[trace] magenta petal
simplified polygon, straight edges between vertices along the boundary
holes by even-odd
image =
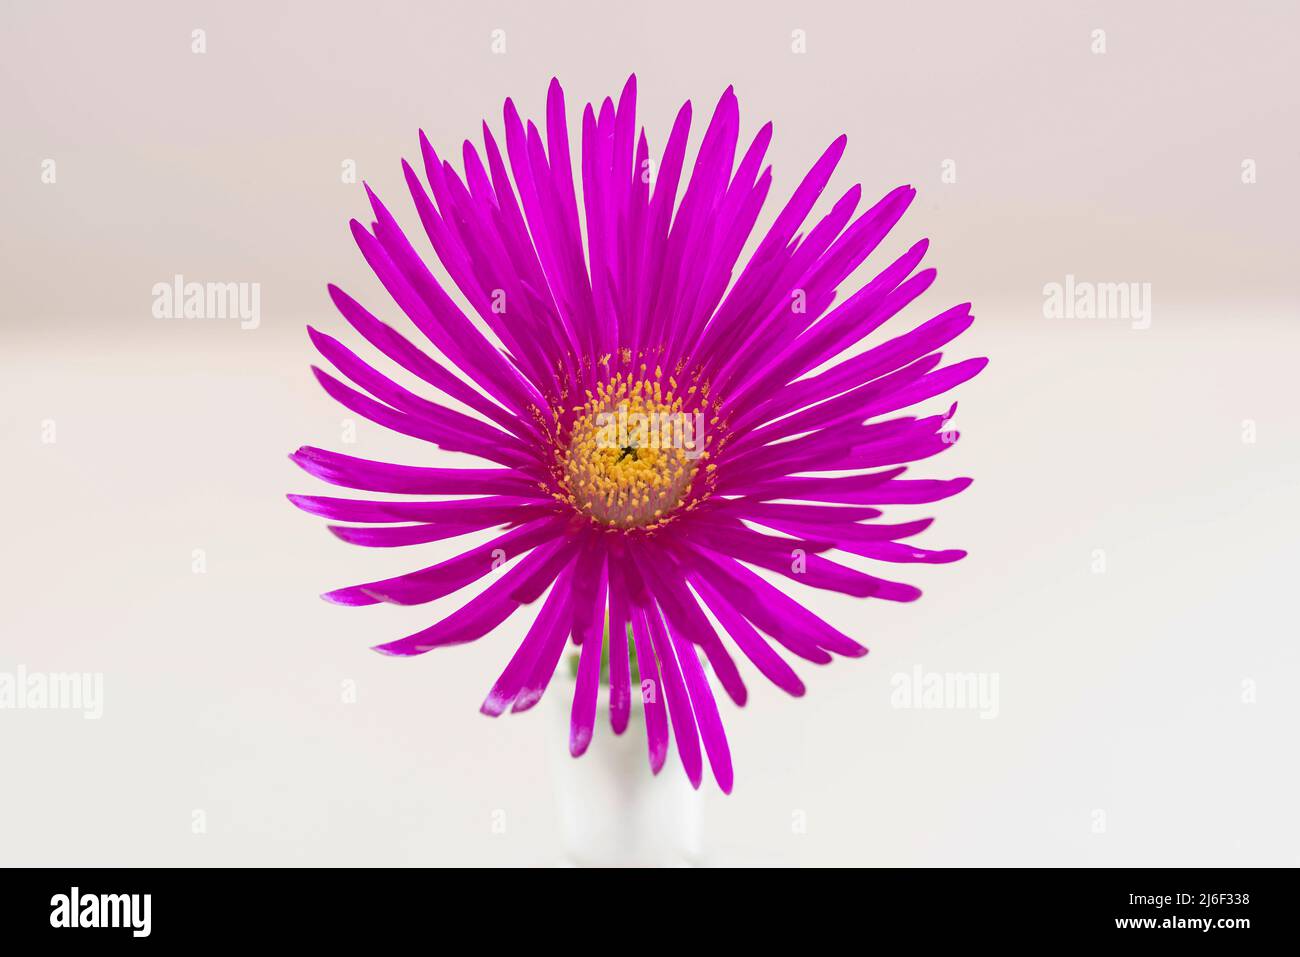
[[[344,605],[364,605],[384,601],[406,605],[422,604],[447,595],[490,573],[502,563],[559,536],[565,522],[557,518],[543,518],[523,525],[485,543],[435,565],[391,578],[335,590],[323,595],[327,600]]]
[[[610,658],[609,663],[609,703],[611,726],[615,734],[621,734],[626,730],[629,720],[631,700],[631,681],[629,640],[627,627],[630,620],[629,603],[622,578],[622,563],[612,556],[608,562],[609,589],[608,626]]]
[[[841,592],[859,597],[876,597],[899,601],[913,601],[921,593],[913,587],[883,580],[832,561],[814,552],[827,550],[833,543],[828,538],[808,539],[777,539],[754,532],[738,523],[734,525],[717,524],[701,515],[696,520],[708,526],[702,547],[721,556],[733,557],[769,569],[813,587]],[[789,545],[775,545],[768,542],[785,542]]]
[[[761,521],[764,516],[794,522],[811,521],[833,524],[876,518],[882,514],[881,510],[870,507],[845,507],[830,505],[826,506],[784,503],[760,502],[747,499],[733,499],[728,504],[739,517]]]
[[[907,470],[903,466],[879,472],[833,478],[789,476],[744,486],[734,490],[756,500],[783,499],[792,499],[849,504],[878,504],[887,500],[875,497],[881,494],[878,490]]]
[[[446,394],[489,418],[503,428],[522,436],[535,434],[528,423],[490,400],[475,388],[458,378],[388,325],[378,320],[353,299],[335,285],[329,285],[328,291],[337,309],[352,326],[374,346],[400,366]]]
[[[418,522],[459,525],[483,522],[485,526],[497,523],[517,523],[557,511],[556,502],[512,496],[490,496],[458,500],[414,502],[361,500],[289,494],[288,499],[299,508],[311,514],[337,521],[376,523]]]
[[[867,649],[830,626],[806,608],[736,561],[719,555],[710,555],[699,549],[695,567],[756,625],[797,653],[805,640],[813,640],[819,647],[850,657],[859,657],[867,654]]]
[[[695,715],[682,676],[675,649],[669,639],[658,607],[652,604],[645,611],[651,640],[658,662],[669,713],[680,758],[692,786],[698,790],[702,780],[702,757]]]
[[[787,627],[782,617],[763,607],[752,592],[748,591],[711,556],[702,551],[684,551],[685,560],[692,570],[692,579],[706,581],[726,597],[733,606],[750,621],[758,625],[793,654],[817,664],[828,664],[833,658],[808,635],[798,629]]]
[[[361,490],[413,494],[496,494],[523,496],[533,494],[537,488],[536,480],[512,469],[446,469],[405,466],[362,459],[304,445],[289,458],[310,474],[332,484]]]
[[[425,439],[451,451],[462,451],[514,467],[531,465],[536,455],[515,436],[473,418],[440,406],[404,389],[373,370],[335,340],[317,332],[309,326],[309,333],[320,351],[345,375],[373,395],[375,400],[349,388],[316,367],[311,368],[318,381],[330,396],[350,410],[392,430]]]
[[[492,688],[480,709],[485,715],[498,716],[514,703],[537,666],[539,660],[557,631],[563,634],[565,618],[563,612],[567,610],[570,598],[570,564],[561,572],[525,638]]]
[[[634,640],[641,680],[640,694],[645,718],[650,767],[653,773],[658,774],[666,760],[668,741],[667,699],[663,692],[645,606],[637,605],[631,609]]]
[[[391,655],[406,656],[422,654],[436,647],[473,641],[499,625],[519,607],[520,602],[513,596],[523,580],[542,570],[550,570],[557,559],[561,563],[569,558],[565,542],[554,542],[533,551],[475,598],[436,624],[401,639],[375,646],[375,650]],[[546,582],[552,581],[559,568],[554,568]]]
[[[744,706],[747,700],[747,691],[737,668],[693,597],[678,576],[682,573],[676,568],[667,569],[662,574],[656,569],[657,559],[652,559],[644,563],[654,578],[653,591],[672,628],[673,634],[690,641],[703,649],[720,682],[737,706]]]
[[[771,647],[743,616],[737,612],[703,576],[696,576],[692,581],[716,617],[744,654],[769,681],[796,697],[805,695],[805,687],[794,671]]]
[[[683,637],[675,637],[674,646],[684,674],[685,682],[698,725],[699,730],[715,779],[724,794],[731,793],[734,781],[733,767],[729,747],[715,700],[700,662],[694,644]]]
[[[578,628],[582,630],[580,637],[582,646],[574,697],[572,705],[569,748],[572,755],[578,757],[585,752],[590,743],[594,728],[602,660],[601,619],[605,604],[607,579],[603,552],[593,544],[588,547],[588,552],[597,554],[599,561],[595,587],[579,596],[575,605],[574,628],[575,639],[579,638]],[[578,564],[579,580],[590,581],[594,579],[581,577],[584,563],[580,557]],[[575,609],[584,609],[580,616]]]
[[[328,525],[329,531],[342,541],[367,547],[398,547],[435,542],[481,530],[499,523],[494,522],[469,524],[440,523],[381,527]]]
[[[572,609],[574,598],[573,565],[569,564],[565,573],[557,580],[552,593],[559,596],[556,617],[548,633],[542,637],[536,657],[514,700],[512,712],[519,713],[529,710],[541,699],[553,676],[569,637]],[[577,556],[573,555],[568,559],[571,563]]]
[[[897,542],[875,542],[873,543],[851,543],[842,547],[847,551],[872,559],[897,563],[915,563],[942,564],[954,562],[966,557],[967,551],[960,549],[930,550],[907,545]]]
[[[869,501],[875,504],[919,504],[935,502],[958,494],[966,489],[973,482],[969,477],[947,480],[895,480],[880,484],[871,490],[861,493],[858,501]]]

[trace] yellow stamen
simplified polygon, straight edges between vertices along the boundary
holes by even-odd
[[[689,408],[677,394],[677,383],[670,378],[665,389],[658,367],[653,380],[646,378],[643,364],[641,378],[621,373],[597,386],[595,395],[588,391],[586,403],[573,409],[575,416],[566,446],[557,450],[557,466],[564,499],[602,525],[621,528],[649,527],[669,518],[691,491],[700,462],[707,457],[709,438],[704,428],[709,403],[696,403],[694,385],[688,391]]]

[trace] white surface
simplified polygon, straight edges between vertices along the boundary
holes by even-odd
[[[735,794],[706,796],[706,849],[711,861],[879,863],[1293,864],[1297,861],[1293,596],[1297,551],[1297,435],[1288,370],[1300,340],[1289,322],[1168,315],[1144,333],[1092,323],[1065,328],[1006,315],[977,321],[970,343],[995,361],[962,395],[963,442],[936,461],[936,473],[977,475],[973,488],[942,506],[925,542],[969,546],[973,555],[955,566],[918,569],[927,594],[913,606],[812,600],[873,647],[867,659],[802,668],[810,693],[796,702],[754,680],[744,712],[723,704],[738,771]],[[4,354],[7,523],[0,622],[5,661],[44,671],[103,671],[104,718],[54,711],[0,712],[6,786],[0,797],[0,858],[21,864],[306,863],[550,863],[560,856],[554,802],[546,777],[543,711],[490,721],[476,709],[522,633],[518,622],[475,644],[405,661],[375,656],[366,646],[414,629],[447,607],[339,609],[315,598],[318,591],[434,560],[346,547],[284,501],[280,491],[314,487],[283,456],[300,441],[336,441],[339,416],[302,372],[309,346],[227,328],[167,344],[137,337]],[[928,671],[999,673],[999,714],[892,709],[890,676],[920,664]],[[356,454],[413,453],[414,442],[361,427]],[[40,445],[40,421],[57,419],[58,443]],[[1258,419],[1258,443],[1241,443],[1241,419]],[[207,550],[208,573],[191,574],[191,549]],[[1257,681],[1258,703],[1241,703],[1242,680]],[[206,811],[207,834],[191,834],[192,810]],[[1107,573],[1092,574],[1093,549],[1106,549]],[[1092,810],[1106,810],[1107,833],[1092,834]],[[343,703],[342,681],[356,681],[357,703]],[[494,811],[506,811],[507,833],[492,833]]]

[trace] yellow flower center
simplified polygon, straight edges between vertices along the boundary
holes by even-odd
[[[603,525],[624,528],[653,526],[670,517],[688,495],[700,467],[713,470],[708,461],[709,434],[707,390],[692,385],[679,395],[676,380],[656,368],[653,378],[646,377],[644,365],[640,379],[621,373],[598,386],[596,395],[588,392],[586,404],[576,407],[568,445],[558,455],[560,483],[566,494],[559,496]]]

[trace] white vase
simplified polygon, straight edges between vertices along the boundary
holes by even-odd
[[[673,746],[658,776],[650,773],[643,710],[635,692],[627,731],[615,736],[610,726],[606,687],[601,687],[595,733],[586,754],[576,759],[568,751],[569,727],[574,680],[558,673],[546,696],[551,714],[547,745],[560,819],[564,865],[572,866],[619,867],[687,867],[699,864],[702,852],[702,795],[691,788]]]

